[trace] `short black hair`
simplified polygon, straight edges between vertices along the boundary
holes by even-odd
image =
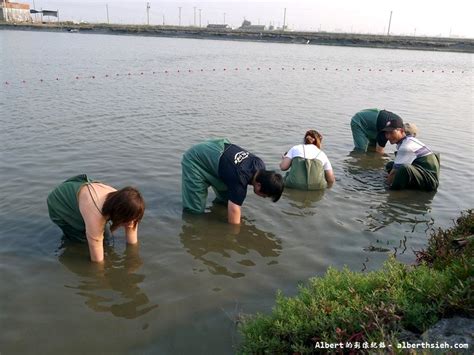
[[[267,196],[272,198],[272,202],[277,202],[280,198],[283,192],[284,188],[284,184],[282,175],[274,171],[264,170],[259,170],[255,179],[255,181],[261,184],[261,188],[260,191]]]

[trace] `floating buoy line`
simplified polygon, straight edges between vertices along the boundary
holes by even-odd
[[[146,71],[96,75],[95,74],[87,75],[78,75],[71,77],[57,77],[48,79],[44,78],[25,80],[8,80],[4,82],[5,86],[16,84],[24,84],[71,80],[71,81],[103,79],[121,77],[153,76],[161,74],[163,75],[187,73],[205,73],[246,71],[289,71],[322,71],[327,72],[331,71],[340,72],[364,72],[377,73],[381,72],[400,73],[451,74],[464,74],[469,72],[462,70],[452,70],[440,69],[436,70],[422,69],[391,69],[369,68],[348,68],[312,67],[302,67],[298,68],[294,67],[235,67],[233,68],[181,69],[154,71],[144,72]]]

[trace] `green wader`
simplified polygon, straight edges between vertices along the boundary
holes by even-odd
[[[218,172],[220,158],[225,148],[225,144],[231,144],[227,139],[212,139],[196,145],[192,147],[184,153],[181,164],[182,166],[182,201],[184,210],[195,213],[203,213],[205,210],[209,185],[213,188],[219,202],[227,202],[227,187],[219,177]]]
[[[296,157],[292,159],[290,171],[285,174],[285,187],[303,190],[320,190],[327,187],[327,183],[325,179],[325,174],[322,162],[316,159],[305,159],[301,157]]]
[[[49,215],[52,221],[61,228],[65,236],[81,242],[86,242],[85,224],[78,205],[78,193],[81,187],[91,182],[85,173],[68,179],[55,188],[48,196],[47,201]]]
[[[354,115],[351,120],[351,129],[355,148],[362,151],[366,152],[369,146],[376,146],[377,128],[377,118],[379,113],[379,109],[368,109],[359,112]]]
[[[439,185],[440,163],[440,158],[439,154],[428,154],[430,155],[415,159],[411,165],[404,165],[398,169],[391,186],[391,188],[396,190],[407,189],[415,189],[427,191],[436,191]]]

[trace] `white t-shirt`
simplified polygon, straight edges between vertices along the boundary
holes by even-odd
[[[407,164],[411,164],[415,159],[426,156],[433,153],[430,149],[419,140],[411,136],[406,136],[401,142],[397,144],[398,151],[394,163],[394,168],[396,169],[403,165]]]
[[[292,159],[296,157],[299,157],[307,159],[315,159],[320,160],[322,164],[325,171],[332,170],[331,164],[328,158],[324,152],[318,148],[313,144],[301,144],[294,146],[286,153],[285,157]]]

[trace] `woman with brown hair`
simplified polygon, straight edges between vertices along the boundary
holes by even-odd
[[[144,215],[145,203],[139,191],[132,187],[126,187],[119,190],[105,184],[95,181],[91,181],[86,175],[82,174],[66,180],[53,190],[47,198],[48,209],[51,220],[61,228],[65,236],[72,239],[88,243],[91,260],[95,262],[102,262],[104,258],[103,240],[107,222],[111,221],[110,231],[114,232],[119,226],[124,228],[127,244],[136,244],[138,240],[138,224]]]
[[[308,130],[305,134],[303,144],[293,146],[282,158],[280,165],[282,171],[290,170],[285,177],[285,186],[291,188],[303,190],[316,190],[323,189],[327,187],[331,187],[335,180],[331,164],[325,153],[321,149],[323,136],[317,130]]]

